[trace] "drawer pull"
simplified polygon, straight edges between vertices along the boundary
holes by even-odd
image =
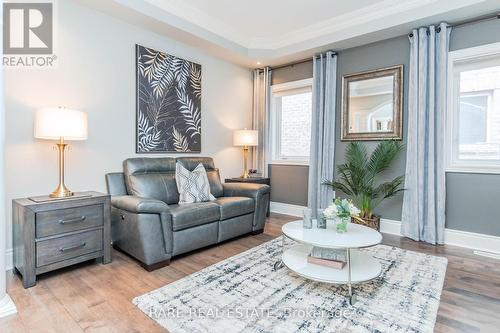
[[[60,247],[59,250],[60,252],[64,252],[77,249],[84,247],[85,247],[86,243],[87,242],[84,242],[78,245],[67,247]]]
[[[78,218],[70,219],[67,220],[61,219],[58,221],[60,225],[61,224],[68,224],[80,222],[84,221],[86,218],[86,216],[82,216]]]

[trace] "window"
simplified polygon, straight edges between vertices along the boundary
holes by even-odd
[[[272,86],[271,115],[271,147],[272,163],[277,164],[307,164],[309,159],[311,128],[312,112],[312,93],[311,91],[312,79],[307,79]]]
[[[447,129],[447,145],[448,149],[447,166],[447,171],[466,172],[500,173],[500,42],[480,47],[450,52],[449,67],[449,95]]]

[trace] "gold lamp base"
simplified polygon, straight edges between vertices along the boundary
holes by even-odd
[[[245,179],[250,178],[249,173],[246,171],[239,177]]]
[[[51,193],[49,195],[50,198],[59,198],[70,197],[74,195],[74,193],[67,188],[64,184],[59,184],[55,190]]]
[[[243,149],[244,167],[244,169],[242,175],[239,177],[245,179],[249,178],[249,175],[247,167],[247,163],[248,153],[249,149],[248,146],[244,146]]]
[[[58,149],[59,161],[59,183],[55,190],[48,196],[51,198],[61,198],[70,197],[74,195],[74,193],[68,189],[64,183],[64,173],[65,165],[64,156],[64,152],[67,146],[64,142],[64,138],[62,136],[59,141],[56,145]]]

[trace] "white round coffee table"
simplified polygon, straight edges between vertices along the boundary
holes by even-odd
[[[346,233],[337,233],[333,224],[327,223],[327,229],[319,229],[315,227],[311,229],[304,229],[302,220],[286,223],[282,228],[282,253],[281,260],[274,265],[276,270],[284,265],[302,277],[316,281],[335,284],[347,284],[349,292],[349,301],[351,305],[356,301],[352,289],[353,284],[369,281],[376,278],[380,275],[382,267],[379,261],[360,249],[377,245],[382,241],[382,236],[378,231],[361,225],[350,223]],[[309,263],[307,259],[313,246],[330,249],[346,249],[347,263],[343,269],[335,269],[330,267]],[[285,236],[299,243],[285,250],[284,241]]]

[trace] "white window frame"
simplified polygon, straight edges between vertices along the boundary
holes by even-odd
[[[291,157],[287,158],[283,156],[280,156],[280,142],[281,136],[279,123],[281,125],[281,113],[276,108],[274,95],[279,92],[283,92],[289,90],[305,88],[310,88],[312,92],[312,88],[313,78],[305,79],[287,82],[286,83],[276,84],[271,86],[270,120],[270,132],[271,144],[270,148],[271,160],[269,164],[292,165],[309,165],[309,158],[305,159],[300,157]]]
[[[448,63],[448,79],[447,86],[448,98],[446,118],[446,136],[445,140],[446,168],[446,172],[463,173],[477,173],[500,174],[500,165],[497,163],[488,163],[488,161],[481,161],[469,160],[471,161],[458,160],[455,155],[453,149],[458,146],[458,137],[456,133],[459,129],[458,119],[459,120],[457,103],[459,100],[456,95],[457,89],[454,73],[455,63],[466,60],[470,60],[490,56],[500,55],[500,42],[449,52]]]

